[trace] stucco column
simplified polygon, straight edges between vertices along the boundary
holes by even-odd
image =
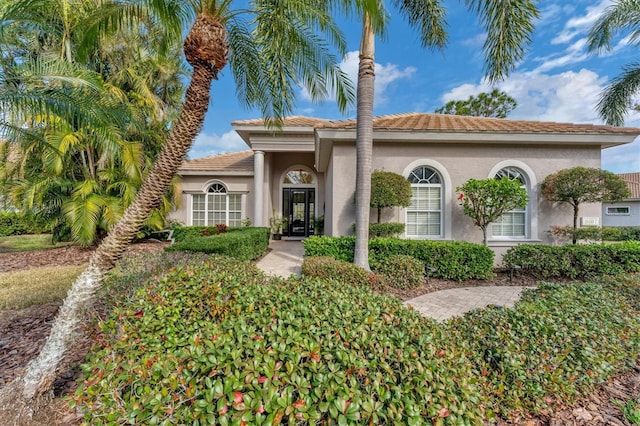
[[[264,189],[264,151],[254,151],[254,216],[253,221],[254,225],[259,227],[264,226],[264,216],[263,212],[264,206],[264,199],[263,195]]]

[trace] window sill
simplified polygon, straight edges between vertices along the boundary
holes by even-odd
[[[519,238],[519,239],[514,238],[510,239],[494,239],[488,240],[487,245],[490,247],[512,247],[523,243],[528,244],[533,244],[542,242],[538,239]]]

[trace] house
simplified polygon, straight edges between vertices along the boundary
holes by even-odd
[[[640,172],[635,173],[631,173],[617,174],[621,179],[625,181],[629,189],[631,196],[621,202],[615,203],[603,203],[602,210],[602,226],[640,226]]]
[[[526,187],[529,197],[528,206],[507,213],[491,227],[488,245],[499,253],[516,244],[524,242],[552,243],[553,238],[547,231],[551,225],[564,226],[572,224],[572,210],[569,206],[549,203],[540,196],[540,183],[549,174],[572,166],[600,167],[602,149],[632,142],[640,133],[640,129],[583,124],[570,124],[419,113],[408,113],[374,118],[372,170],[381,169],[403,174],[412,184],[414,198],[411,207],[391,209],[382,220],[406,223],[405,238],[424,239],[482,241],[482,235],[458,205],[456,188],[471,178],[482,179],[501,176],[517,179]],[[289,219],[284,235],[291,238],[301,238],[314,234],[314,219],[324,215],[324,234],[334,236],[351,234],[355,220],[356,120],[335,121],[317,118],[294,116],[285,119],[282,129],[277,132],[266,128],[263,120],[236,121],[231,124],[248,146],[249,150],[187,161],[180,170],[183,191],[181,207],[171,217],[189,225],[224,223],[234,227],[247,217],[257,226],[268,226],[270,216],[280,214]],[[581,206],[580,213],[588,222],[601,221],[600,203]]]

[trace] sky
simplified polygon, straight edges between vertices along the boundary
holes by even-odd
[[[483,79],[484,65],[482,46],[486,36],[476,15],[470,12],[462,0],[443,0],[449,37],[448,45],[441,51],[422,48],[415,31],[389,6],[391,15],[385,39],[376,39],[376,68],[374,116],[412,112],[431,112],[451,100],[464,99],[496,87],[506,92],[517,101],[518,105],[507,118],[558,122],[603,124],[595,109],[601,92],[626,64],[634,63],[640,53],[635,46],[627,44],[626,33],[614,40],[612,51],[596,54],[589,53],[586,48],[588,31],[605,9],[612,4],[612,0],[575,0],[571,2],[541,0],[537,2],[540,12],[531,43],[524,58],[506,79],[491,86]],[[212,87],[212,100],[203,128],[189,154],[190,159],[248,149],[229,123],[235,120],[260,118],[259,110],[247,110],[237,99],[232,76],[228,66]],[[634,143],[602,150],[602,168],[617,173],[640,172],[640,138]],[[300,89],[293,114],[332,119],[355,118],[355,105],[345,114],[340,113],[332,99],[320,104],[312,103],[305,91]],[[361,25],[356,20],[339,20],[347,39],[348,51],[340,65],[355,83],[356,79]],[[627,115],[625,127],[640,127],[640,113]]]

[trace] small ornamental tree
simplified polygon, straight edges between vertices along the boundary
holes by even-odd
[[[381,221],[381,213],[383,208],[399,206],[406,207],[411,204],[412,192],[410,182],[403,176],[393,172],[377,170],[372,173],[371,180],[371,195],[370,206],[377,209],[378,214],[377,221],[379,224]]]
[[[518,180],[509,179],[505,177],[500,179],[487,179],[481,180],[471,179],[461,186],[456,188],[459,193],[458,198],[459,202],[463,209],[464,213],[472,219],[475,225],[479,227],[483,233],[483,243],[487,246],[487,227],[505,213],[516,208],[521,208],[526,206],[528,199],[526,189],[522,187],[522,183]]]
[[[611,172],[595,168],[587,168],[579,166],[561,170],[546,177],[541,186],[544,197],[549,201],[570,204],[573,208],[573,234],[572,243],[576,243],[576,234],[579,210],[580,204],[594,202],[617,202],[631,195],[625,182],[619,177]]]

